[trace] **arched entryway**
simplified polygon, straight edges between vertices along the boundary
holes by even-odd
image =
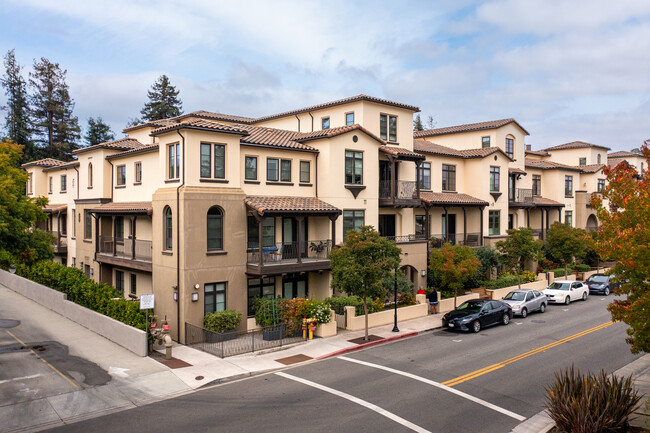
[[[588,218],[586,224],[586,230],[590,232],[593,231],[598,230],[599,226],[597,217],[593,214],[591,214]]]
[[[400,269],[404,274],[406,279],[412,283],[413,283],[414,287],[416,287],[417,280],[418,276],[418,271],[413,266],[409,265],[405,265],[400,268]]]

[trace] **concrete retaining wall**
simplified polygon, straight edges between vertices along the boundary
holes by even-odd
[[[145,332],[67,300],[67,296],[63,293],[0,269],[0,283],[10,289],[77,323],[140,356],[147,356],[147,338]]]
[[[494,290],[486,290],[493,300],[500,300],[508,293],[513,290],[518,289],[518,285],[511,286]],[[532,289],[540,291],[545,289],[547,286],[546,280],[539,280],[534,282],[523,284],[521,286],[522,289]]]
[[[403,307],[397,309],[398,321],[402,321],[427,316],[428,314],[428,304],[424,303]],[[368,315],[368,326],[373,327],[390,324],[394,322],[394,309],[373,313]],[[347,311],[347,325],[346,329],[353,331],[365,329],[365,315],[355,316],[355,307],[345,307]]]
[[[454,297],[450,298],[439,300],[438,311],[440,313],[445,313],[454,310]],[[471,293],[469,294],[456,297],[457,306],[464,302],[471,299],[477,299],[481,296],[477,293]]]

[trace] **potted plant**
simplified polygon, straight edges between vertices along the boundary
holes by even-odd
[[[235,339],[237,335],[235,330],[240,324],[242,315],[240,312],[233,310],[225,310],[219,312],[209,313],[204,316],[204,329],[209,331],[206,336],[206,342],[213,343]]]

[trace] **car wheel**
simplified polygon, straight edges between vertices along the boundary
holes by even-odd
[[[508,325],[510,321],[510,317],[508,313],[504,313],[503,317],[502,318],[502,324],[504,325]]]
[[[539,308],[540,313],[544,313],[546,308],[546,306],[543,302],[540,306],[540,310]]]
[[[527,309],[525,308],[524,307],[521,311],[522,318],[526,318],[527,316]]]
[[[587,293],[585,292],[583,292],[582,299],[584,301],[586,301],[587,297]]]
[[[565,298],[564,303],[565,305],[569,305],[571,300],[570,301],[570,296],[567,295]]]
[[[481,325],[479,320],[475,320],[472,325],[472,330],[474,333],[478,333],[481,329]]]
[[[610,292],[609,288],[606,288],[604,292],[604,295],[607,296],[611,293]]]

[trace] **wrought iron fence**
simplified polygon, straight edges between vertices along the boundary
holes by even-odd
[[[213,332],[186,322],[185,327],[185,344],[199,350],[205,351],[221,358],[284,346],[302,341],[302,324],[286,323],[280,325],[245,331],[231,331],[224,333]]]
[[[120,237],[104,236],[99,236],[99,252],[103,254],[108,254],[126,258],[134,258],[141,260],[150,261],[152,257],[152,241],[136,239],[134,248],[133,239]],[[135,250],[135,257],[133,256]]]

